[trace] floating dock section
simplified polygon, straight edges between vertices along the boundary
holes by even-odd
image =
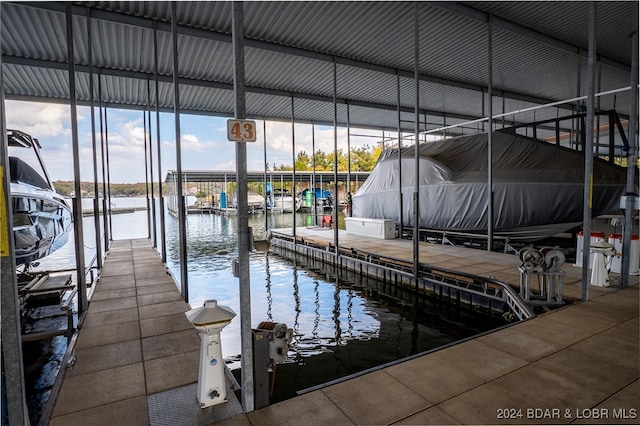
[[[339,231],[338,257],[333,242],[333,230],[319,227],[298,228],[294,239],[292,229],[272,229],[272,248],[277,252],[287,251],[336,266],[338,271],[354,271],[356,275],[374,278],[384,284],[390,283],[394,285],[415,290],[424,295],[452,300],[457,304],[466,304],[473,308],[501,314],[509,312],[519,320],[529,319],[536,315],[518,294],[519,282],[518,267],[521,263],[516,256],[468,249],[425,243],[420,244],[420,265],[418,278],[414,275],[412,244],[411,240],[391,239],[379,240]]]

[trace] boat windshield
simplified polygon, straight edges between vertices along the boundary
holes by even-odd
[[[11,181],[15,182],[19,181],[43,188],[53,189],[47,179],[47,174],[36,150],[37,146],[32,145],[34,142],[27,144],[18,143],[10,137],[8,147],[9,164]]]

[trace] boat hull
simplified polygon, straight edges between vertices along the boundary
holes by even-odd
[[[25,185],[12,185],[11,199],[13,210],[13,228],[16,265],[28,264],[51,254],[66,244],[68,240],[69,231],[73,228],[71,210],[63,199],[51,191],[34,189],[30,192],[24,190]]]

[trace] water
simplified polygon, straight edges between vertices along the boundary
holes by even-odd
[[[434,348],[503,325],[502,320],[425,301],[402,301],[380,294],[374,281],[347,274],[347,278],[340,280],[317,265],[308,265],[305,259],[290,260],[273,253],[251,253],[250,258],[251,322],[254,326],[263,321],[282,322],[294,330],[293,344],[285,363],[277,367],[272,403],[295,396],[297,391]],[[236,376],[240,365],[240,312],[238,279],[232,276],[231,262],[237,256],[236,217],[202,214],[187,215],[186,223],[189,300],[191,307],[202,306],[205,300],[214,299],[239,314],[221,333],[223,355]],[[112,215],[113,239],[147,238],[147,211]],[[166,214],[167,264],[175,276],[179,278],[178,228],[176,219]],[[42,262],[40,268],[74,267],[73,240],[69,244]],[[89,259],[95,254],[94,217],[85,217],[83,221],[85,240],[85,256]],[[257,240],[265,237],[265,214],[250,215],[249,223]],[[267,216],[269,229],[292,226],[292,214],[275,214]],[[116,199],[117,207],[145,206],[145,199]],[[300,227],[307,215],[298,212],[296,220]],[[66,348],[63,340],[59,345]]]

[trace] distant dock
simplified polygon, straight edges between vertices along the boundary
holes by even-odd
[[[119,214],[132,213],[136,211],[146,211],[148,207],[144,206],[139,206],[141,207],[130,207],[112,208],[108,211],[112,214]],[[82,214],[84,216],[90,216],[94,214],[94,210],[92,209],[83,209]],[[101,208],[100,213],[102,213],[102,209]]]

